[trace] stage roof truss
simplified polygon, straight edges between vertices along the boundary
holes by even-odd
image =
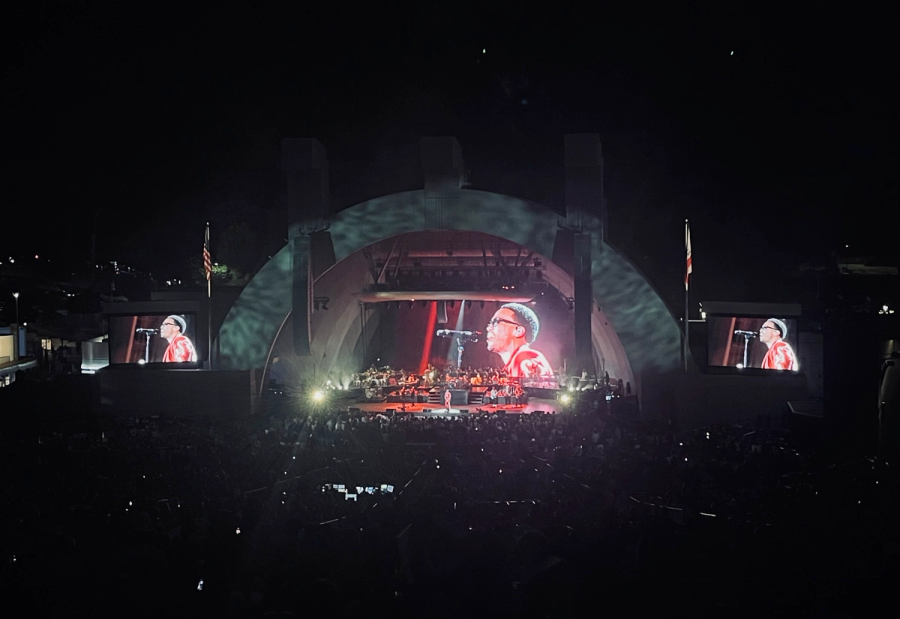
[[[378,275],[374,282],[377,284],[384,283],[384,279],[386,271],[390,263],[391,258],[398,245],[401,238],[399,235],[395,239],[392,247],[387,256],[381,269],[378,273]]]

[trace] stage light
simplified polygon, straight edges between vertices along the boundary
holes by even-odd
[[[560,397],[560,401],[564,404],[568,404],[571,400],[571,396],[568,396],[570,395],[563,393]]]
[[[321,390],[317,390],[312,393],[312,398],[314,402],[320,402],[324,399],[325,395],[323,391]]]

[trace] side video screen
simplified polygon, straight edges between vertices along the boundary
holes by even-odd
[[[799,371],[799,359],[797,353],[797,322],[794,318],[723,316],[707,317],[708,337],[708,366],[790,371]]]
[[[117,315],[108,317],[110,352],[110,364],[185,363],[197,363],[200,359],[200,351],[195,328],[197,322],[194,314],[155,314],[151,315]]]

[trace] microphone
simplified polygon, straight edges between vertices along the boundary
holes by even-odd
[[[479,331],[466,331],[443,329],[439,329],[436,333],[437,336],[444,337],[460,336],[465,337],[477,337],[483,334]]]
[[[135,333],[147,333],[147,334],[160,332],[158,331],[160,330],[153,328],[137,328]]]
[[[734,333],[736,335],[742,335],[749,338],[753,338],[758,337],[758,332],[752,331],[739,330],[735,330]]]

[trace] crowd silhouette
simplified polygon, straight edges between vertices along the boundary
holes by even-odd
[[[290,410],[244,420],[129,419],[39,411],[4,420],[3,545],[6,553],[3,584],[33,616],[400,617],[569,617],[656,611],[672,616],[712,613],[742,616],[792,611],[804,616],[855,616],[875,600],[898,572],[897,491],[892,464],[874,458],[836,459],[775,423],[713,426],[673,434],[665,423],[645,423],[615,415],[585,397],[555,414],[472,414],[448,418],[363,412],[337,403],[316,406],[294,401]]]

